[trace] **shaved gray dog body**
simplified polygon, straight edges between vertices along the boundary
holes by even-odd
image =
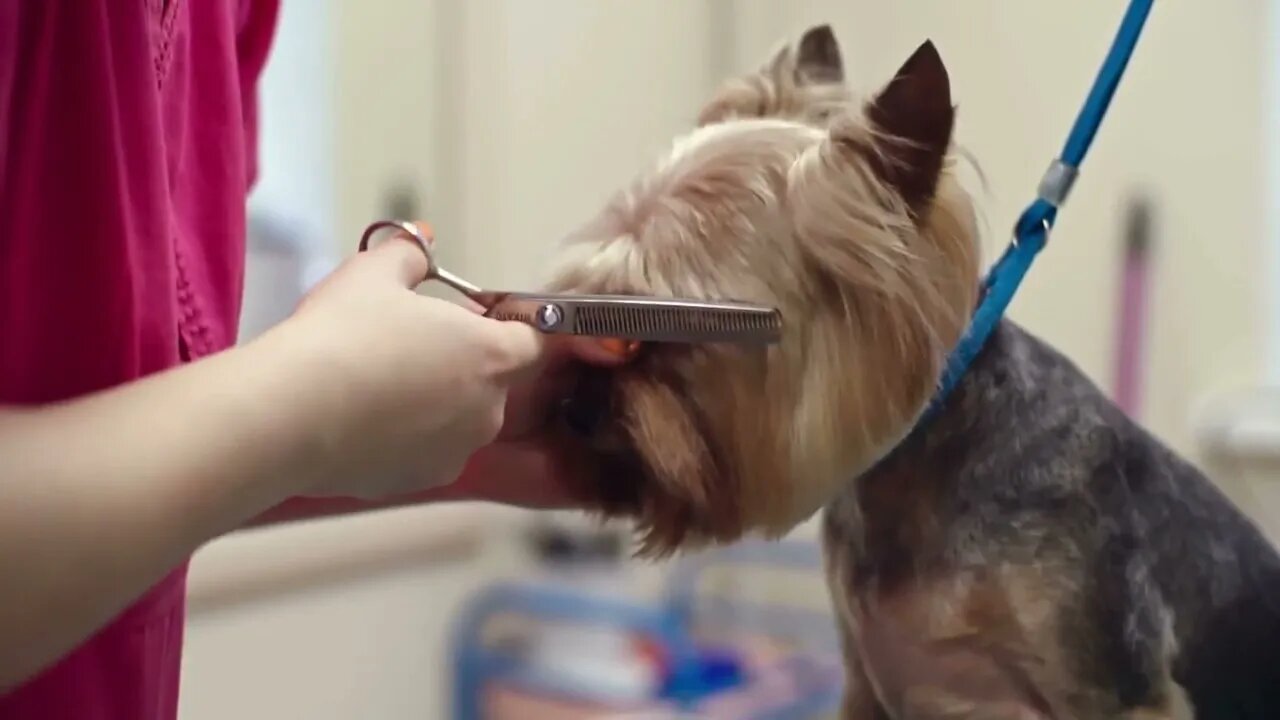
[[[1118,717],[1144,709],[1155,717],[1177,717],[1186,712],[1184,689],[1197,718],[1280,718],[1280,558],[1260,530],[1202,474],[1129,419],[1067,358],[1007,320],[997,330],[943,408],[868,474],[851,483],[825,511],[824,533],[836,603],[852,606],[843,627],[853,666],[850,689],[854,695],[893,684],[874,678],[879,641],[922,645],[952,640],[978,660],[1026,677],[1018,698],[1047,717]],[[938,637],[908,623],[921,617],[899,609],[915,594],[935,615],[950,616],[959,607],[972,616],[956,637]],[[881,638],[872,624],[900,617],[904,635]],[[910,711],[898,697],[898,709],[878,707],[883,717],[935,717]],[[1071,688],[1047,679],[1064,673],[1084,686]],[[876,695],[870,704],[878,706],[895,699]],[[1044,657],[1043,645],[1056,648],[1055,657]],[[945,695],[948,678],[937,679]]]

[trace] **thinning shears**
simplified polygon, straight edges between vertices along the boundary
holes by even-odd
[[[705,301],[692,299],[621,295],[589,295],[488,291],[446,270],[435,261],[432,239],[417,224],[396,220],[380,220],[369,225],[361,238],[359,251],[367,250],[373,237],[381,230],[393,230],[415,241],[427,258],[429,268],[426,280],[437,280],[456,290],[486,310],[484,315],[496,320],[526,323],[544,333],[577,335],[642,342],[706,343],[729,343],[745,345],[770,345],[779,342],[781,333],[781,315],[775,308],[733,301]]]

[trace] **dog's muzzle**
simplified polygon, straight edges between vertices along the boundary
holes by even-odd
[[[612,409],[611,397],[610,372],[604,369],[587,367],[583,369],[571,394],[560,403],[560,415],[566,426],[576,435],[585,440],[592,440],[607,420]]]

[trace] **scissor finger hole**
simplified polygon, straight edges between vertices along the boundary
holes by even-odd
[[[374,238],[379,232],[389,230],[395,231],[388,237],[403,236],[414,241],[428,260],[428,277],[434,274],[437,269],[433,254],[434,234],[426,223],[414,223],[396,220],[384,220],[375,222],[368,226],[361,238],[358,251],[363,252],[368,250]]]

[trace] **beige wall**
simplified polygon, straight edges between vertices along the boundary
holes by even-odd
[[[1128,196],[1140,192],[1155,199],[1158,212],[1143,420],[1153,432],[1206,467],[1242,505],[1268,522],[1280,506],[1262,506],[1239,468],[1211,463],[1193,435],[1193,415],[1203,402],[1264,380],[1272,300],[1268,270],[1278,241],[1269,232],[1265,160],[1278,132],[1263,92],[1277,47],[1264,2],[1232,0],[1214,3],[1157,2],[1145,34],[1051,242],[1013,305],[1012,316],[1063,349],[1106,389],[1111,387],[1122,215]],[[989,224],[988,257],[994,257],[1007,243],[1007,231],[1030,198],[1048,160],[1059,151],[1128,2],[1016,3],[988,0],[888,3],[865,0],[806,0],[789,3],[744,2],[737,29],[743,63],[772,45],[780,28],[799,29],[812,22],[833,21],[843,38],[854,82],[869,89],[884,81],[923,38],[933,38],[948,65],[959,110],[958,140],[976,155],[991,185],[984,211]]]
[[[1269,65],[1264,3],[1231,0],[1213,3],[1157,2],[1143,39],[1049,247],[1016,300],[1012,315],[1065,350],[1095,379],[1110,387],[1121,215],[1126,197],[1135,191],[1153,195],[1159,208],[1146,418],[1153,430],[1183,451],[1197,456],[1188,419],[1194,406],[1209,394],[1258,379],[1264,360],[1266,317],[1262,258],[1269,257],[1264,209],[1265,143],[1263,86]],[[990,225],[989,256],[1002,249],[1014,218],[1031,197],[1043,167],[1059,150],[1127,5],[1123,0],[1064,3],[1013,3],[996,0],[888,2],[810,0],[790,3],[746,3],[751,10],[741,23],[744,53],[757,54],[774,41],[777,31],[831,18],[846,39],[849,64],[858,84],[882,83],[921,40],[933,37],[951,71],[959,116],[958,139],[978,157],[990,181],[992,195],[984,210]]]
[[[457,266],[483,283],[524,286],[536,282],[557,240],[684,128],[725,67],[752,67],[776,42],[815,22],[834,21],[856,86],[871,91],[926,37],[935,39],[951,71],[959,115],[958,140],[977,155],[991,186],[983,210],[989,223],[988,254],[997,252],[1047,163],[1059,149],[1117,26],[1126,2],[1012,3],[1001,0],[883,2],[868,0],[600,3],[583,0],[474,0],[464,5],[401,0],[345,9],[349,67],[363,67],[378,57],[371,46],[423,41],[417,52],[389,51],[406,64],[395,70],[346,78],[351,91],[341,104],[344,169],[340,238],[351,239],[377,208],[373,194],[396,164],[416,168],[429,185],[430,211]],[[1050,247],[1015,303],[1013,315],[1066,350],[1090,375],[1109,387],[1121,211],[1130,193],[1147,192],[1160,204],[1146,416],[1155,432],[1194,456],[1188,414],[1206,395],[1260,378],[1267,316],[1261,260],[1272,251],[1264,244],[1264,88],[1268,53],[1264,6],[1248,0],[1215,3],[1160,3]],[[390,41],[366,31],[375,14],[381,26],[396,16]]]
[[[337,37],[337,234],[342,252],[350,252],[363,225],[382,212],[380,192],[401,175],[421,182],[427,215],[440,229],[443,257],[455,270],[483,284],[523,288],[538,282],[558,238],[591,213],[605,197],[683,129],[725,69],[752,67],[774,43],[816,21],[834,21],[856,84],[868,91],[882,83],[923,38],[934,38],[950,68],[960,113],[959,140],[977,155],[988,177],[989,255],[996,253],[1050,158],[1057,152],[1123,12],[1123,0],[1077,2],[804,0],[609,2],[590,0],[383,0],[338,4]],[[1252,0],[1160,3],[1056,235],[1015,304],[1013,315],[1072,355],[1090,375],[1109,386],[1122,202],[1134,190],[1154,194],[1160,208],[1146,415],[1154,432],[1200,460],[1190,421],[1196,405],[1218,392],[1261,380],[1269,303],[1263,191],[1266,123],[1261,90],[1269,52],[1262,3]],[[224,598],[218,609],[193,605],[183,718],[444,718],[443,648],[451,614],[472,587],[515,568],[507,554],[482,549],[464,559],[428,554],[375,576],[339,576],[274,597]],[[235,575],[296,567],[299,529],[216,543],[196,561],[194,583],[237,588]],[[335,562],[393,531],[366,518],[325,524]],[[404,516],[450,533],[453,509],[437,508]],[[1258,515],[1268,515],[1241,483],[1226,479],[1224,486]],[[504,537],[523,515],[482,523],[485,533]]]

